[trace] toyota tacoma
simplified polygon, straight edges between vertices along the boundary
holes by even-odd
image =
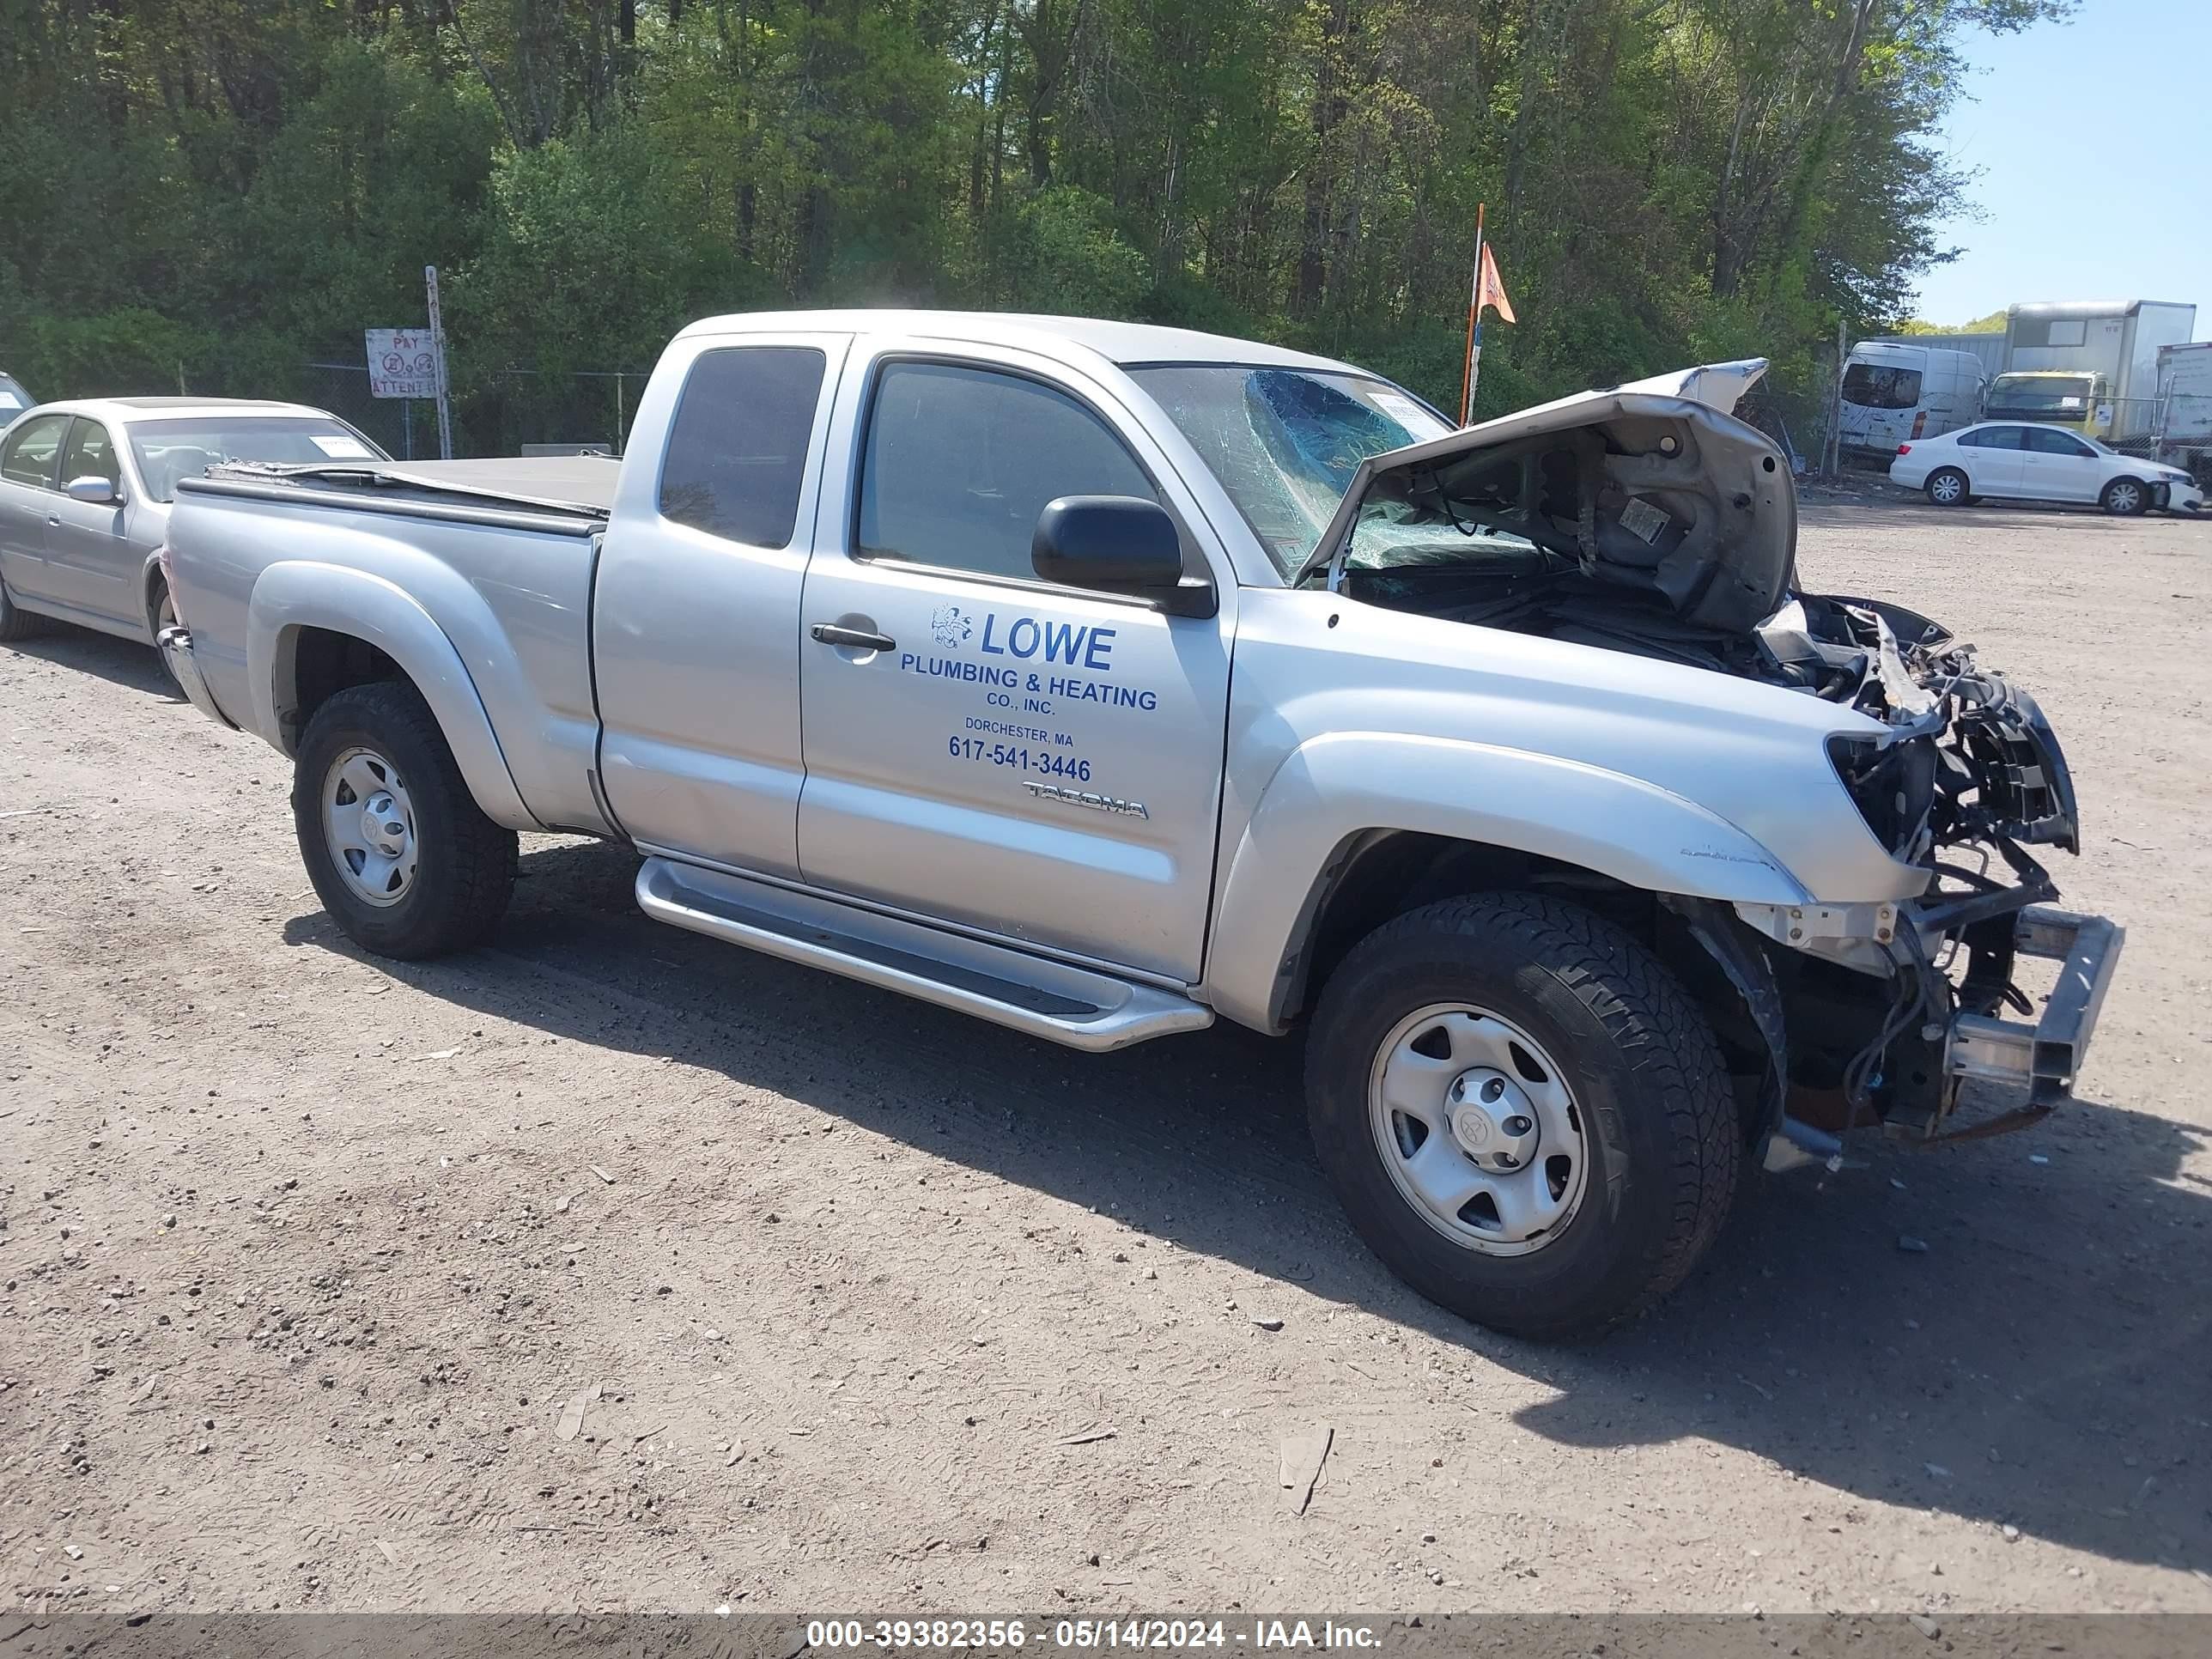
[[[2068,1095],[2118,955],[2118,928],[2060,908],[2045,859],[2080,850],[2075,787],[2037,703],[1938,623],[1885,599],[1802,592],[1795,577],[1795,484],[1776,445],[1729,411],[1765,365],[1726,363],[1584,394],[1462,430],[1390,382],[1340,362],[1178,330],[1054,318],[862,311],[733,316],[686,328],[651,377],[623,457],[227,467],[181,484],[163,556],[179,618],[162,647],[194,703],[286,753],[302,857],[328,914],[366,951],[408,959],[470,947],[497,926],[517,869],[518,831],[580,832],[635,848],[637,902],[658,920],[1095,1052],[1227,1021],[1304,1039],[1310,1121],[1324,1172],[1367,1243],[1422,1294],[1483,1324],[1535,1339],[1587,1336],[1651,1305],[1709,1249],[1746,1169],[1836,1160],[1848,1130],[1929,1140],[2032,1121]],[[1954,1114],[1968,1079],[1996,1097]]]

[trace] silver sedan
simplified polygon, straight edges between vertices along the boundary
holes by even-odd
[[[283,403],[182,398],[119,398],[48,404],[15,416],[0,434],[0,641],[21,638],[43,617],[58,618],[150,644],[174,617],[155,551],[162,545],[177,481],[230,460],[321,464],[389,458],[356,428],[325,411]]]

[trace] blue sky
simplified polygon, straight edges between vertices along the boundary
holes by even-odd
[[[1943,133],[1952,161],[1977,173],[1966,192],[1985,216],[1951,221],[1938,228],[1937,245],[1968,250],[1923,278],[1917,315],[1934,323],[1954,325],[2020,301],[2117,298],[2187,301],[2197,304],[2197,338],[2212,333],[2212,0],[2083,0],[2073,21],[2008,36],[1971,35],[1964,46],[1975,70]]]

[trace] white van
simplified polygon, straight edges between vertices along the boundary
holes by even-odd
[[[1845,455],[1887,465],[1899,444],[1954,431],[1981,418],[1988,381],[1982,357],[1972,352],[1908,344],[1862,343],[1850,351],[1845,363],[1842,386],[1840,446]]]

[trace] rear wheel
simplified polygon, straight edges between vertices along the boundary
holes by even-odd
[[[1650,1307],[1686,1276],[1717,1236],[1734,1190],[1742,1147],[1734,1098],[1712,1032],[1678,981],[1626,933],[1589,912],[1535,894],[1503,893],[1446,901],[1395,920],[1357,945],[1327,985],[1314,1018],[1306,1068],[1310,1123],[1321,1163],[1358,1231],[1389,1267],[1422,1295],[1475,1322],[1526,1338],[1563,1340],[1593,1336]]]
[[[173,686],[182,690],[166,654],[158,647],[162,631],[178,624],[178,614],[166,582],[157,580],[153,586],[149,605],[149,623],[156,647],[156,657],[164,675]]]
[[[2141,482],[2131,477],[2120,477],[2113,480],[2106,486],[2100,497],[2100,505],[2107,514],[2116,516],[2136,516],[2144,511],[2148,502],[2148,490]]]
[[[316,709],[300,742],[292,798],[297,837],[310,878],[326,909],[351,939],[374,954],[405,959],[432,957],[474,945],[490,935],[507,906],[516,871],[518,844],[514,832],[492,823],[477,806],[430,710],[412,685],[385,682],[342,689]]]
[[[1968,482],[1965,474],[1956,468],[1944,467],[1929,475],[1923,486],[1926,495],[1931,503],[1940,507],[1951,507],[1966,504],[1969,500]]]
[[[3,578],[0,580],[0,641],[11,643],[30,637],[38,631],[42,619],[15,606],[8,592]]]

